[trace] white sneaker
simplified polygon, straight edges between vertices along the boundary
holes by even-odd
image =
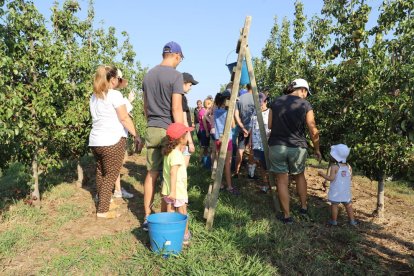
[[[122,196],[124,198],[133,198],[134,196],[133,194],[128,192],[123,188],[121,188]]]
[[[121,191],[116,191],[115,189],[113,196],[116,198],[126,198],[128,199],[133,198],[134,195],[128,192],[123,188],[121,188]]]

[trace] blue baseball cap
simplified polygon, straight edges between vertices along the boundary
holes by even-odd
[[[246,89],[241,89],[239,92],[239,96],[243,96],[241,95],[248,93],[248,90]]]
[[[173,41],[169,42],[163,47],[163,53],[179,53],[183,59],[184,57],[181,48],[181,46],[177,43]]]

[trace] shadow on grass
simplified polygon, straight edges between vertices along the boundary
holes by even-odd
[[[136,181],[140,181],[143,183],[144,180],[146,176],[147,170],[145,165],[138,164],[134,162],[130,161],[126,161],[124,165],[124,166],[128,171],[128,176],[133,177]]]
[[[131,232],[135,238],[139,241],[149,250],[151,250],[150,244],[149,237],[148,233],[142,230],[142,228],[136,227],[138,228],[134,228]]]
[[[128,200],[128,208],[138,220],[142,225],[145,213],[143,207],[144,201],[143,186],[141,191],[137,190],[132,184],[122,180],[120,185],[134,195],[133,199]],[[124,166],[128,171],[128,176],[133,177],[135,181],[140,181],[143,185],[147,170],[145,165],[141,165],[131,161],[126,161]],[[136,232],[143,231],[138,228],[132,232],[139,240],[139,236],[135,235]]]

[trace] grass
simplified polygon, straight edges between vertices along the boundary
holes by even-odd
[[[64,203],[66,204],[59,205],[57,209],[58,213],[58,216],[56,220],[56,226],[59,227],[61,226],[67,222],[81,218],[84,214],[86,210],[86,208],[73,203]]]
[[[33,208],[20,201],[13,203],[8,211],[3,212],[0,230],[0,266],[30,250],[30,256],[40,260],[29,274],[50,275],[105,275],[109,274],[130,275],[295,275],[327,275],[334,274],[359,275],[363,274],[376,275],[393,274],[393,270],[377,255],[368,252],[363,245],[365,238],[358,229],[348,226],[327,228],[324,224],[328,216],[328,208],[316,208],[315,199],[310,199],[311,212],[310,219],[304,219],[298,214],[296,197],[292,198],[293,216],[297,222],[292,225],[284,225],[279,222],[271,206],[271,196],[255,193],[253,184],[240,179],[234,180],[242,191],[242,195],[237,197],[221,192],[212,231],[206,230],[203,215],[204,207],[203,203],[210,179],[210,174],[195,162],[189,167],[190,227],[193,234],[192,244],[178,256],[166,259],[150,251],[148,247],[148,234],[137,227],[113,234],[90,238],[60,239],[57,232],[70,230],[59,230],[67,223],[74,223],[85,216],[88,204],[77,200],[79,191],[73,184],[65,183],[51,187],[43,194],[44,202],[42,209]],[[387,192],[394,192],[397,197],[406,194],[411,201],[414,195],[411,187],[387,182]],[[33,248],[47,240],[51,247],[32,256]],[[131,176],[125,176],[123,180],[134,187],[139,187],[143,184]],[[5,269],[0,274],[22,274],[17,271]],[[156,205],[161,201],[157,195]]]
[[[54,257],[42,268],[40,274],[51,275],[59,274],[64,271],[64,274],[76,274],[80,273],[89,275],[94,274],[104,274],[113,273],[117,271],[120,272],[123,268],[122,262],[125,261],[125,256],[132,255],[139,245],[130,233],[126,232],[113,236],[108,236],[96,239],[90,239],[69,244],[62,244],[59,249],[66,253]]]
[[[387,181],[385,184],[385,189],[386,189],[385,193],[389,194],[389,196],[396,198],[402,199],[409,204],[414,205],[414,184],[404,181]]]
[[[39,239],[39,234],[41,230],[41,226],[40,225],[44,218],[44,214],[42,210],[30,207],[19,200],[8,212],[5,212],[1,218],[0,242],[0,258],[11,257],[30,248],[33,244],[31,242]]]
[[[74,185],[72,184],[67,183],[63,183],[59,185],[55,187],[54,187],[52,191],[48,191],[43,194],[43,197],[53,201],[63,201],[69,199],[75,195],[77,191],[74,187]]]
[[[20,252],[26,249],[30,246],[29,241],[36,237],[39,233],[37,228],[30,227],[23,225],[17,225],[17,226],[5,231],[0,234],[0,257],[12,257],[15,253]]]

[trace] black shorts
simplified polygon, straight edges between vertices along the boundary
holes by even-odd
[[[242,131],[240,131],[238,135],[238,144],[237,148],[243,150],[245,149],[249,142],[250,137],[250,133],[247,137],[244,137],[244,132]]]
[[[200,143],[201,147],[206,148],[208,148],[210,143],[210,139],[207,137],[206,132],[205,130],[200,130],[199,133],[200,139]]]

